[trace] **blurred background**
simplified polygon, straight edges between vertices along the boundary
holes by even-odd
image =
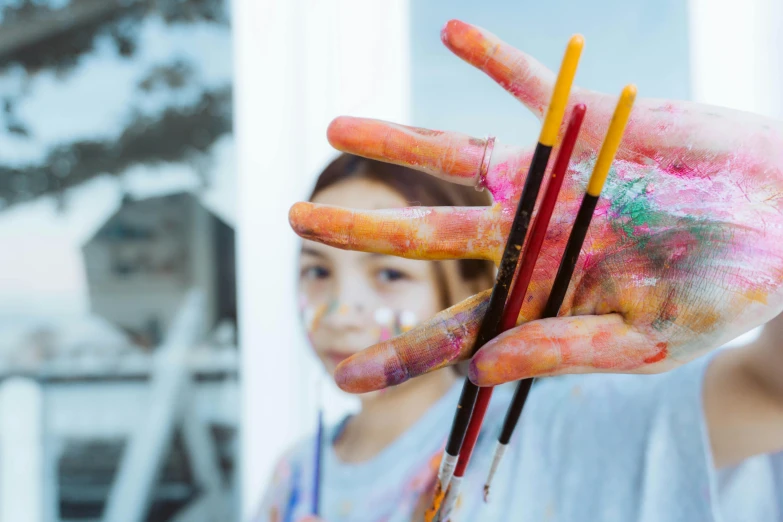
[[[275,461],[293,442],[314,430],[318,400],[325,404],[327,420],[336,421],[356,405],[325,380],[307,345],[297,317],[294,268],[298,241],[287,225],[287,208],[307,194],[317,172],[335,155],[324,138],[328,121],[340,114],[371,117],[532,145],[538,133],[537,120],[492,81],[451,55],[439,41],[440,27],[452,17],[479,25],[556,69],[568,36],[580,31],[588,41],[576,81],[584,87],[617,93],[628,82],[637,83],[641,96],[698,100],[782,117],[783,7],[775,0],[620,0],[531,2],[307,0],[0,0],[0,465],[0,522],[49,521],[245,521],[257,507]]]
[[[236,341],[235,212],[236,167],[232,126],[232,46],[229,4],[223,0],[3,0],[0,19],[0,422],[0,521],[176,520],[230,520],[235,518],[238,415],[238,353]]]

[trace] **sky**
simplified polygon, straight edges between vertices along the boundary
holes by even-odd
[[[450,19],[454,18],[482,27],[515,47],[528,53],[553,70],[557,69],[568,39],[574,32],[583,34],[586,41],[575,82],[579,86],[618,94],[626,83],[636,83],[640,97],[686,99],[690,97],[688,48],[687,0],[594,0],[590,1],[560,0],[539,1],[519,0],[468,1],[464,0],[411,1],[413,50],[413,119],[414,125],[443,130],[454,130],[480,137],[492,134],[501,142],[534,145],[539,130],[537,122],[524,107],[482,73],[453,55],[440,41],[440,28]]]

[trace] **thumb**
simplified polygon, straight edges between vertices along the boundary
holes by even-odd
[[[491,386],[527,378],[580,373],[654,373],[664,371],[674,366],[669,359],[668,343],[640,332],[634,326],[627,324],[619,314],[563,317],[532,321],[508,331],[489,342],[472,359],[469,371],[470,380],[480,386]]]
[[[507,44],[484,29],[456,20],[450,20],[441,31],[441,40],[452,52],[475,67],[483,71],[522,103],[538,117],[542,119],[550,99],[555,79],[555,74],[535,59]]]

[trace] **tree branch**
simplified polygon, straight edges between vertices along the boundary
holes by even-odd
[[[0,209],[46,195],[61,193],[100,175],[120,176],[130,167],[137,165],[153,165],[167,163],[181,163],[196,159],[200,153],[205,153],[219,138],[232,131],[231,88],[226,87],[213,91],[205,91],[195,105],[184,108],[169,108],[156,118],[138,116],[129,124],[117,140],[95,141],[86,140],[62,144],[53,148],[42,163],[18,168],[0,167]]]

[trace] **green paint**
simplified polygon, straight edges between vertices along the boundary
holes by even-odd
[[[610,210],[614,218],[615,228],[623,231],[627,237],[643,241],[649,239],[650,233],[639,234],[634,230],[645,225],[652,228],[660,224],[664,216],[658,210],[654,209],[648,196],[648,190],[649,180],[643,176],[632,180],[620,180],[612,168],[609,175],[608,186],[606,192],[611,202]]]

